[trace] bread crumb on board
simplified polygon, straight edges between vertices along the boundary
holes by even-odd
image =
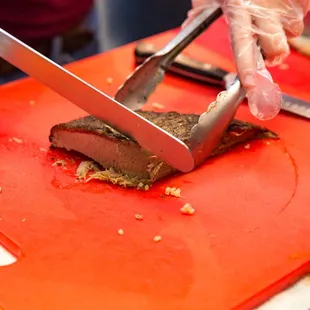
[[[250,149],[250,144],[245,144],[244,147],[246,149]]]
[[[189,215],[193,215],[195,213],[195,209],[193,208],[191,204],[187,203],[180,209],[180,210],[182,214]]]
[[[114,81],[112,77],[108,77],[107,80],[106,80],[109,85],[111,85],[113,82]]]
[[[118,229],[117,233],[118,231],[118,235],[124,235],[124,233],[123,229]]]
[[[141,214],[135,214],[135,216],[136,220],[140,220],[139,221],[143,220],[143,215]]]
[[[163,105],[159,103],[155,102],[153,104],[152,102],[152,107],[155,108],[159,109],[163,109],[166,107]]]
[[[153,240],[155,241],[153,242],[160,242],[162,239],[162,237],[157,235],[158,236],[155,236]]]
[[[172,187],[173,188],[169,187],[166,187],[165,192],[166,195],[174,196],[175,197],[179,197],[177,198],[181,197],[181,190],[180,188]]]
[[[24,141],[23,140],[15,137],[13,137],[9,139],[9,142],[13,142],[13,141],[19,144],[20,144]]]

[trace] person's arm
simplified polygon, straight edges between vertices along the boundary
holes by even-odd
[[[220,4],[223,10],[230,32],[231,43],[239,77],[243,86],[247,91],[247,96],[250,109],[253,115],[260,119],[265,120],[275,117],[279,112],[281,108],[282,97],[279,86],[273,82],[272,78],[266,66],[274,66],[282,63],[289,54],[288,38],[297,37],[303,32],[303,18],[310,9],[310,0],[192,0],[193,9],[189,13],[185,24],[187,23],[204,9]]]

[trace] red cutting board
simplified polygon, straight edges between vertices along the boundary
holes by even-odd
[[[202,310],[251,309],[310,270],[310,163],[310,121],[282,113],[276,118],[263,124],[280,135],[281,141],[257,141],[250,143],[250,148],[238,147],[223,156],[210,160],[194,172],[166,179],[156,184],[147,192],[120,188],[109,184],[93,181],[86,184],[75,183],[74,173],[80,158],[60,151],[49,151],[49,130],[54,124],[82,116],[84,112],[31,78],[0,87],[0,185],[2,189],[0,196],[0,242],[19,257],[17,263],[0,268],[0,305],[5,310],[73,310],[91,309],[124,310],[155,310],[159,309]],[[69,69],[101,89],[113,95],[120,84],[134,68],[133,45],[129,45],[71,65]],[[201,113],[215,97],[218,90],[168,75],[149,102],[163,103],[165,110]],[[187,50],[189,54],[233,70],[226,29],[221,20]],[[273,69],[274,77],[285,91],[309,100],[310,60],[293,52],[287,62],[289,68]],[[166,186],[180,187],[182,191],[182,199],[162,196]],[[244,103],[238,113],[238,118],[257,123]],[[180,214],[179,208],[188,201],[197,211],[192,217]],[[172,37],[175,32],[168,32],[148,40],[162,44]],[[68,162],[66,170],[51,165],[58,159],[64,159]],[[144,215],[143,222],[135,219],[136,213]],[[159,234],[163,239],[156,244],[153,240]],[[10,141],[13,137],[22,139],[22,143]],[[108,76],[114,80],[110,86],[107,82]],[[123,229],[124,235],[118,235],[118,229]]]

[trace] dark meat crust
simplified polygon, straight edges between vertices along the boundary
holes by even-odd
[[[182,114],[175,112],[162,112],[140,111],[135,111],[141,116],[163,129],[184,142],[188,141],[192,127],[198,123],[199,115],[195,114]],[[127,137],[112,128],[101,121],[92,116],[87,116],[82,118],[70,121],[70,122],[59,124],[55,126],[51,129],[50,141],[52,143],[53,131],[57,129],[63,129],[69,131],[89,133],[101,135],[119,140],[129,140]],[[243,121],[233,120],[229,126],[224,136],[221,145],[218,147],[225,147],[226,144],[231,144],[232,140],[240,140],[242,135],[249,131],[253,132],[257,134],[263,135],[268,133],[270,137],[276,137],[276,135],[265,128],[254,125]]]
[[[165,130],[176,137],[183,141],[188,140],[191,129],[198,121],[200,115],[190,114],[182,114],[175,112],[160,113],[156,112],[142,111],[136,111],[136,113],[158,126]],[[52,133],[54,129],[61,129],[70,130],[90,133],[107,136],[120,140],[128,140],[128,138],[122,134],[112,128],[101,121],[92,116],[86,116],[86,117],[70,121],[70,122],[57,125],[52,128]]]

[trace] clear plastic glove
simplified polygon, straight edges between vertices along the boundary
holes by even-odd
[[[247,93],[248,101],[251,113],[256,117],[262,120],[272,119],[278,114],[281,109],[282,98],[281,91],[278,85],[274,83],[272,78],[266,66],[273,66],[281,64],[288,55],[290,51],[287,39],[299,36],[302,32],[304,27],[303,18],[310,9],[310,0],[192,0],[193,9],[188,13],[188,17],[183,26],[183,27],[203,10],[215,6],[221,5],[225,17],[230,30],[230,35],[232,48],[240,80]],[[257,47],[259,42],[261,48]],[[265,60],[264,62],[262,54],[264,55]]]

